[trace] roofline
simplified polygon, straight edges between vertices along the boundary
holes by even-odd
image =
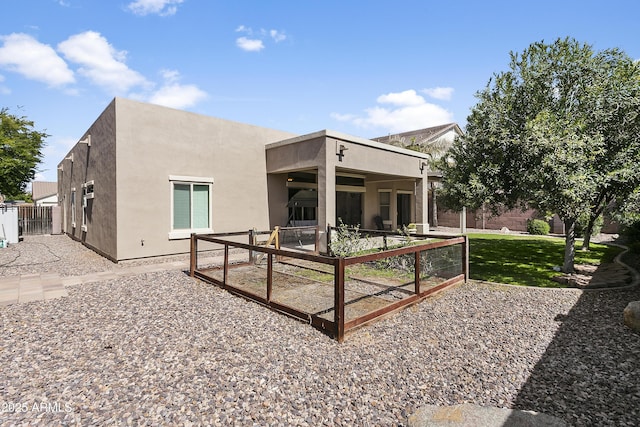
[[[283,146],[293,144],[315,138],[327,137],[378,149],[382,150],[411,156],[422,159],[427,159],[431,158],[427,154],[416,151],[394,146],[364,138],[359,137],[336,131],[326,129],[315,132],[290,138],[280,141],[272,143],[266,145],[266,149],[269,149]]]

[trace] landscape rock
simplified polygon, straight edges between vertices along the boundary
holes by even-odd
[[[624,321],[625,325],[635,331],[640,332],[640,301],[631,301],[626,307],[623,312]]]

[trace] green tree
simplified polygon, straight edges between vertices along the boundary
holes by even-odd
[[[575,249],[575,226],[577,218],[584,214],[596,218],[616,199],[621,200],[638,189],[640,169],[640,142],[636,139],[639,128],[638,109],[640,97],[640,67],[618,48],[595,52],[591,46],[569,39],[558,39],[552,44],[534,43],[521,53],[511,53],[510,70],[494,75],[485,88],[476,95],[479,100],[469,116],[465,135],[457,140],[440,166],[444,176],[443,198],[448,206],[459,209],[464,206],[476,209],[486,203],[495,214],[505,208],[534,207],[544,212],[556,212],[565,224],[566,238],[563,271],[573,272]]]
[[[23,193],[27,183],[34,179],[37,165],[41,162],[43,148],[47,134],[34,129],[34,123],[26,118],[10,114],[7,108],[1,108],[0,113],[0,193],[9,198],[13,198]]]

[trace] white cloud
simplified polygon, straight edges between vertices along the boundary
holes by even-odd
[[[269,34],[273,40],[277,43],[278,43],[285,40],[288,37],[283,33],[285,32],[280,32],[276,30],[271,30],[270,29]]]
[[[207,97],[207,94],[195,85],[184,85],[179,83],[180,77],[179,73],[174,70],[162,70],[161,74],[164,80],[163,86],[150,96],[148,101],[152,103],[178,109],[182,109],[190,107]]]
[[[454,90],[453,88],[449,87],[437,87],[424,89],[421,91],[432,98],[442,100],[451,100]]]
[[[128,4],[127,9],[131,11],[132,13],[143,16],[151,14],[157,14],[161,16],[167,16],[174,15],[177,11],[177,5],[181,4],[185,0],[136,0]]]
[[[246,37],[241,37],[236,40],[236,44],[240,49],[251,52],[256,52],[261,50],[265,47],[262,40],[256,39],[250,39]]]
[[[48,45],[41,43],[31,36],[23,33],[14,33],[9,35],[0,37],[4,44],[0,49],[0,67],[16,72],[29,79],[43,82],[51,86],[61,86],[75,82],[74,74],[68,67],[64,60],[58,56],[54,49]]]
[[[0,94],[7,95],[11,93],[11,90],[5,86],[1,84],[3,81],[4,83],[5,77],[2,75],[0,75],[0,90]]]
[[[146,79],[139,73],[129,68],[125,63],[126,51],[118,51],[102,36],[98,32],[88,31],[70,37],[58,45],[58,50],[62,52],[66,59],[81,65],[78,72],[86,77],[94,83],[118,94],[125,93],[133,87],[150,85]]]
[[[331,113],[331,117],[339,121],[348,122],[365,129],[380,129],[380,133],[399,133],[443,124],[452,122],[453,116],[451,112],[438,105],[426,102],[415,90],[408,90],[403,92],[383,94],[376,99],[379,104],[391,104],[393,107],[383,107],[378,105],[364,110],[365,114],[361,115]]]
[[[386,103],[401,106],[412,106],[424,104],[425,101],[424,98],[418,95],[415,90],[407,90],[402,92],[396,93],[391,93],[382,95],[377,98],[377,102],[382,104]]]
[[[234,32],[244,33],[246,36],[240,37],[236,39],[236,45],[242,50],[254,52],[260,51],[265,48],[264,40],[270,38],[276,43],[280,43],[288,38],[284,31],[259,29],[259,31],[255,31],[251,28],[243,25],[239,25]]]

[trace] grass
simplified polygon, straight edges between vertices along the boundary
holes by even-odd
[[[510,284],[543,287],[564,287],[550,279],[559,274],[553,270],[553,266],[562,266],[564,255],[564,239],[539,236],[511,236],[496,234],[469,234],[470,248],[470,277],[473,279]],[[621,250],[617,247],[598,244],[591,244],[591,250],[584,252],[580,250],[581,243],[577,243],[575,264],[585,264],[598,265],[602,263],[611,262]]]

